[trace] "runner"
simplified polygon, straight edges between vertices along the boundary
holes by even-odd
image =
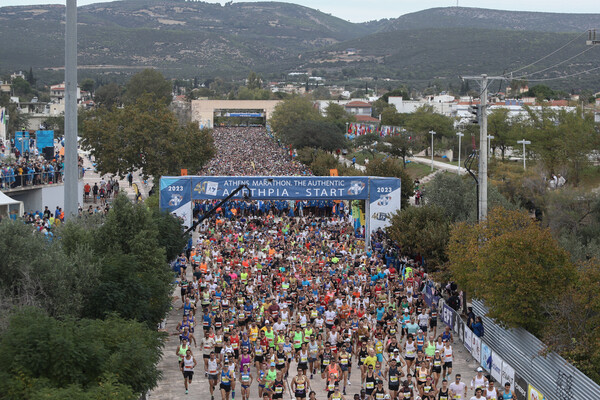
[[[182,360],[180,368],[183,374],[185,390],[185,393],[188,394],[188,385],[192,382],[194,371],[194,369],[197,364],[196,360],[194,358],[190,349],[186,350],[186,355]]]

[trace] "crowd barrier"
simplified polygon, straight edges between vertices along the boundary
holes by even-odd
[[[485,332],[482,338],[477,337],[461,318],[460,314],[447,305],[444,300],[437,296],[432,282],[428,282],[423,291],[426,301],[430,305],[434,302],[438,304],[439,321],[450,327],[453,332],[454,338],[460,340],[471,355],[491,377],[501,385],[509,382],[517,400],[579,400],[600,399],[600,386],[556,353],[552,352],[545,353],[545,344],[524,329],[504,329],[486,316],[488,310],[480,300],[473,300],[471,304],[475,315],[482,316]]]
[[[7,190],[35,186],[57,183],[61,183],[63,180],[63,171],[55,171],[53,172],[40,172],[34,173],[12,174],[6,174],[0,173],[0,188]]]

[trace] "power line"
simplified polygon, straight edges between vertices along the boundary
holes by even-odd
[[[585,53],[590,50],[592,50],[595,46],[596,45],[592,45],[592,46],[573,56],[558,63],[544,69],[530,73],[527,73],[518,77],[513,79],[521,79],[526,78],[527,80],[529,76],[541,73],[556,67],[565,63]]]
[[[505,76],[514,74],[514,73],[522,70],[532,66],[536,64],[557,53],[572,43],[588,33],[587,29],[586,31],[583,32],[578,36],[556,50],[539,59],[538,60],[523,67],[517,69],[506,74],[505,75]]]
[[[594,71],[600,69],[600,66],[596,67],[588,70],[582,71],[568,75],[561,76],[553,78],[533,79],[532,79],[528,81],[537,82],[550,81],[555,80],[573,77]]]

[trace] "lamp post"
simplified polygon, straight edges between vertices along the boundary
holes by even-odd
[[[526,170],[526,145],[531,144],[531,141],[529,141],[524,139],[516,142],[523,145],[523,162],[524,170]]]
[[[434,169],[434,163],[433,165],[434,160],[434,156],[433,141],[433,137],[436,133],[436,132],[432,130],[429,132],[431,135],[431,171],[435,170]]]
[[[487,136],[488,142],[488,160],[491,156],[492,151],[491,146],[491,139],[492,141],[495,137],[491,135],[489,135]]]
[[[457,174],[459,174],[460,176],[461,166],[461,138],[465,135],[461,132],[457,132],[456,135],[458,136],[459,140],[459,146],[458,159],[458,167]]]
[[[65,143],[64,170],[64,204],[65,216],[69,217],[78,215],[78,161],[77,148],[78,144],[77,139],[78,134],[77,113],[77,4],[77,0],[66,0],[65,35],[65,98],[64,121]]]

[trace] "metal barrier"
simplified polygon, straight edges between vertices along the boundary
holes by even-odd
[[[9,174],[0,173],[0,189],[7,191],[17,189],[21,189],[25,187],[30,187],[56,183],[61,183],[63,180],[63,171],[42,171],[37,173]]]
[[[600,386],[556,353],[552,351],[546,355],[540,355],[545,349],[545,345],[538,339],[524,329],[513,329],[507,330],[494,323],[490,318],[486,317],[487,309],[481,301],[474,299],[471,303],[475,314],[482,317],[485,329],[485,335],[481,340],[474,335],[456,312],[445,304],[440,311],[441,321],[452,327],[476,360],[498,381],[503,385],[507,380],[511,383],[518,400],[579,400],[600,399]]]

